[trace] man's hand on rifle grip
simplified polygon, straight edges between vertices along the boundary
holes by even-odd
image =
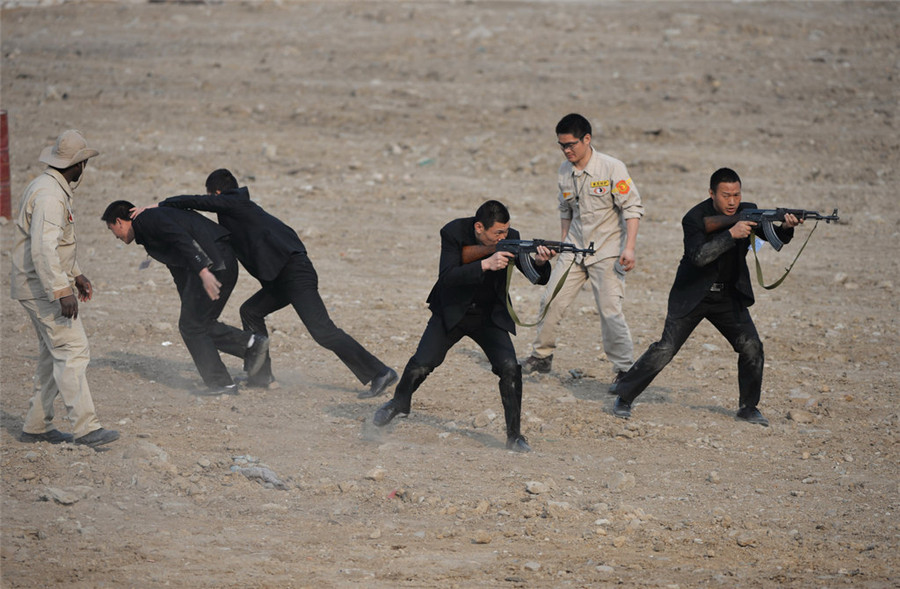
[[[489,257],[482,260],[481,265],[483,271],[496,271],[505,269],[508,265],[510,260],[514,258],[514,254],[510,252],[498,251]]]
[[[752,221],[740,221],[734,225],[733,225],[729,231],[732,237],[736,240],[749,237],[753,231],[753,228],[756,227],[757,223]]]

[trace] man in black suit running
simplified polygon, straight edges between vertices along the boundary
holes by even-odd
[[[316,343],[335,353],[362,384],[371,383],[369,389],[358,394],[360,399],[379,396],[397,380],[397,374],[331,321],[318,291],[318,277],[304,245],[294,230],[252,201],[246,187],[241,188],[229,170],[219,169],[211,173],[206,180],[207,196],[173,196],[159,203],[160,207],[209,211],[217,214],[219,223],[231,233],[231,244],[239,260],[248,272],[258,279],[262,288],[241,306],[240,313],[244,329],[267,336],[266,316],[291,304]],[[247,385],[265,387],[275,380],[271,371],[271,360],[267,357],[261,369],[250,377]]]
[[[742,221],[718,232],[706,233],[703,218],[720,215],[736,215],[740,210],[757,208],[754,203],[742,203],[741,181],[737,173],[728,168],[721,168],[712,174],[709,187],[709,198],[696,205],[683,217],[684,251],[668,301],[668,311],[661,339],[651,345],[632,367],[618,382],[617,395],[613,411],[616,416],[627,419],[631,416],[632,403],[672,359],[702,319],[708,319],[729,342],[738,356],[739,409],[735,418],[768,427],[769,422],[756,407],[760,400],[764,361],[763,347],[748,309],[754,301],[746,255],[758,229],[755,222]],[[794,227],[803,221],[788,213],[783,223],[774,230],[783,243],[787,243],[794,235]],[[761,230],[758,237],[766,239]]]
[[[410,412],[412,395],[432,371],[442,363],[449,349],[466,335],[474,340],[487,355],[494,373],[499,376],[499,388],[506,421],[507,436],[506,447],[517,452],[527,452],[531,449],[521,431],[522,374],[510,335],[515,333],[515,325],[507,308],[506,269],[511,261],[519,262],[511,252],[498,252],[479,260],[463,263],[463,246],[495,246],[502,239],[519,239],[519,233],[510,227],[510,214],[502,203],[492,200],[481,205],[474,216],[451,221],[441,229],[441,249],[439,277],[427,300],[432,313],[415,353],[406,366],[391,400],[378,409],[373,420],[376,426],[384,426],[398,415],[406,416]],[[539,285],[548,283],[551,267],[547,262],[554,253],[541,245],[535,257]]]

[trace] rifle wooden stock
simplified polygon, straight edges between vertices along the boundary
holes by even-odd
[[[462,247],[462,263],[466,264],[486,258],[496,252],[496,245],[489,246],[481,245],[467,245]]]
[[[705,233],[713,233],[730,227],[736,224],[740,219],[740,215],[716,215],[718,216],[704,217],[703,220]]]

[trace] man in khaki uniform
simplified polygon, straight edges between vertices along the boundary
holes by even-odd
[[[599,313],[604,351],[617,374],[609,392],[614,392],[617,380],[633,365],[633,342],[622,310],[625,274],[635,267],[635,248],[640,218],[644,215],[641,198],[623,162],[595,150],[591,144],[591,125],[582,115],[570,114],[562,118],[556,128],[558,143],[566,158],[558,172],[558,195],[561,224],[561,240],[574,243],[581,249],[593,241],[595,253],[589,256],[578,255],[579,259],[572,268],[565,283],[538,328],[531,356],[523,362],[523,372],[550,372],[559,324],[568,306],[573,302],[584,283],[590,281]],[[565,270],[570,267],[575,254],[565,253],[560,256],[541,301],[541,314],[547,305],[555,287]]]
[[[88,160],[100,152],[89,148],[79,131],[69,130],[61,134],[54,145],[43,150],[39,161],[48,165],[47,169],[26,187],[16,223],[17,237],[12,257],[11,294],[26,309],[38,335],[39,355],[34,381],[34,391],[20,437],[23,442],[72,442],[95,447],[119,439],[118,431],[103,429],[97,419],[85,373],[90,358],[87,338],[78,313],[78,299],[85,303],[92,297],[92,285],[79,269],[76,259],[75,218],[72,200],[74,190],[79,184]],[[62,397],[73,427],[73,435],[61,433],[52,426],[54,415],[53,403],[58,393]]]

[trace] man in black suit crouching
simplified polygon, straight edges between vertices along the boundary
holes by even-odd
[[[661,339],[651,345],[632,367],[618,382],[613,414],[626,419],[631,416],[632,403],[672,359],[702,319],[708,319],[729,342],[738,355],[739,409],[735,418],[768,427],[769,422],[756,407],[760,400],[764,361],[763,346],[748,310],[754,299],[746,257],[750,243],[759,228],[755,222],[741,221],[719,232],[705,233],[704,218],[720,215],[732,216],[744,209],[757,209],[754,203],[742,203],[741,181],[737,173],[728,168],[721,168],[711,175],[709,190],[710,197],[696,205],[683,217],[684,251],[668,301],[668,311]],[[788,213],[783,223],[774,230],[783,243],[789,242],[794,234],[794,227],[803,221]],[[759,231],[759,237],[765,239],[763,232]]]
[[[511,252],[498,252],[479,260],[463,263],[463,247],[468,246],[496,246],[501,239],[519,239],[519,233],[511,227],[508,209],[500,202],[492,200],[481,204],[474,217],[458,218],[441,228],[441,252],[438,279],[427,299],[432,314],[413,357],[409,360],[391,399],[377,410],[374,417],[375,426],[384,426],[398,415],[408,416],[411,408],[411,397],[430,373],[441,364],[450,348],[466,335],[474,340],[487,355],[494,373],[499,376],[499,388],[506,421],[508,449],[525,453],[531,449],[521,431],[522,374],[510,335],[515,333],[515,325],[507,308],[506,271],[509,262],[520,263]],[[551,267],[547,262],[554,253],[540,245],[534,260],[541,284],[548,283]]]

